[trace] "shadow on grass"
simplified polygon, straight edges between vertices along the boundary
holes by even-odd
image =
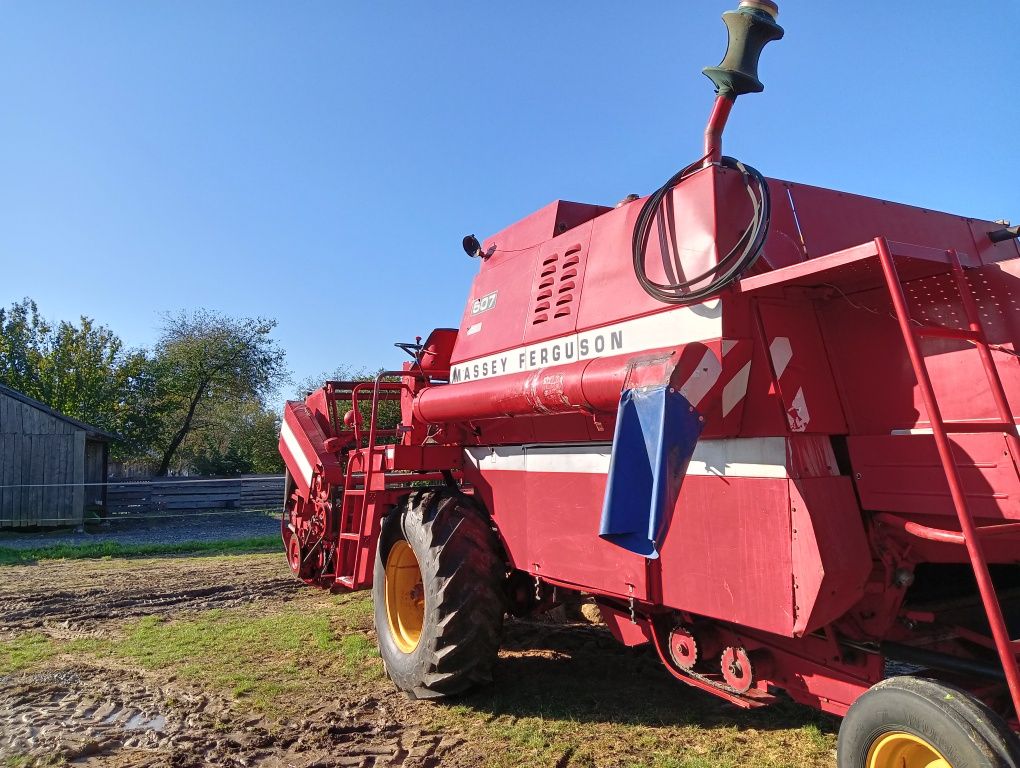
[[[659,727],[695,726],[706,729],[719,728],[782,730],[813,726],[820,734],[831,735],[838,731],[838,719],[783,699],[771,706],[748,711],[671,678],[648,645],[631,649],[618,644],[605,628],[582,625],[548,625],[526,622],[512,622],[507,625],[500,659],[496,665],[494,684],[462,699],[461,704],[494,717],[535,717],[578,722]]]

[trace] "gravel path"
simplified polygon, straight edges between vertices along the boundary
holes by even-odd
[[[280,520],[278,515],[259,512],[232,512],[188,516],[183,512],[181,517],[143,520],[114,520],[103,526],[90,526],[87,532],[68,531],[20,533],[8,532],[0,533],[0,547],[26,549],[63,544],[75,545],[114,542],[125,544],[171,544],[196,541],[225,541],[280,534]]]

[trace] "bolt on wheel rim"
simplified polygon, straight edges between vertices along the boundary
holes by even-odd
[[[882,736],[874,742],[869,751],[865,768],[952,768],[951,764],[931,745],[922,738],[903,732],[891,732]]]
[[[385,607],[390,634],[398,648],[404,653],[412,653],[419,643],[425,615],[425,599],[421,571],[415,554],[406,541],[401,540],[395,543],[388,555],[385,567]]]

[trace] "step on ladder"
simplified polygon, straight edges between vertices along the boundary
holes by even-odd
[[[950,433],[1001,432],[1007,440],[1014,462],[1020,459],[1020,438],[981,323],[977,304],[956,250],[947,251],[950,272],[961,300],[968,327],[966,331],[927,325],[918,326],[913,321],[893,255],[885,238],[876,238],[878,256],[895,314],[922,397],[959,521],[960,531],[940,531],[943,540],[965,545],[970,559],[996,648],[1002,664],[1015,712],[1020,717],[1020,675],[1016,655],[1019,643],[1014,643],[1009,636],[1001,606],[992,581],[982,543],[983,536],[1016,531],[1016,524],[977,526],[969,508],[949,438]],[[998,416],[995,422],[960,421],[947,422],[943,419],[925,360],[920,349],[920,341],[926,338],[965,340],[972,343],[978,352]]]

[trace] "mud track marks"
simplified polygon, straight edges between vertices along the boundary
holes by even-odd
[[[117,619],[242,606],[268,598],[285,599],[300,592],[304,587],[288,573],[279,555],[243,559],[221,558],[196,558],[188,560],[186,571],[177,559],[112,564],[106,561],[61,561],[6,568],[0,584],[0,613],[4,618],[4,629],[15,630],[47,629],[57,631],[90,632],[103,623]]]
[[[270,722],[257,715],[239,716],[225,699],[192,691],[156,687],[137,674],[81,665],[50,673],[0,678],[0,756],[55,757],[85,765],[165,766],[175,768],[196,768],[207,765],[324,768],[432,768],[454,764],[464,740],[403,725],[385,701],[370,696],[351,703],[340,712],[323,707],[298,722]]]

